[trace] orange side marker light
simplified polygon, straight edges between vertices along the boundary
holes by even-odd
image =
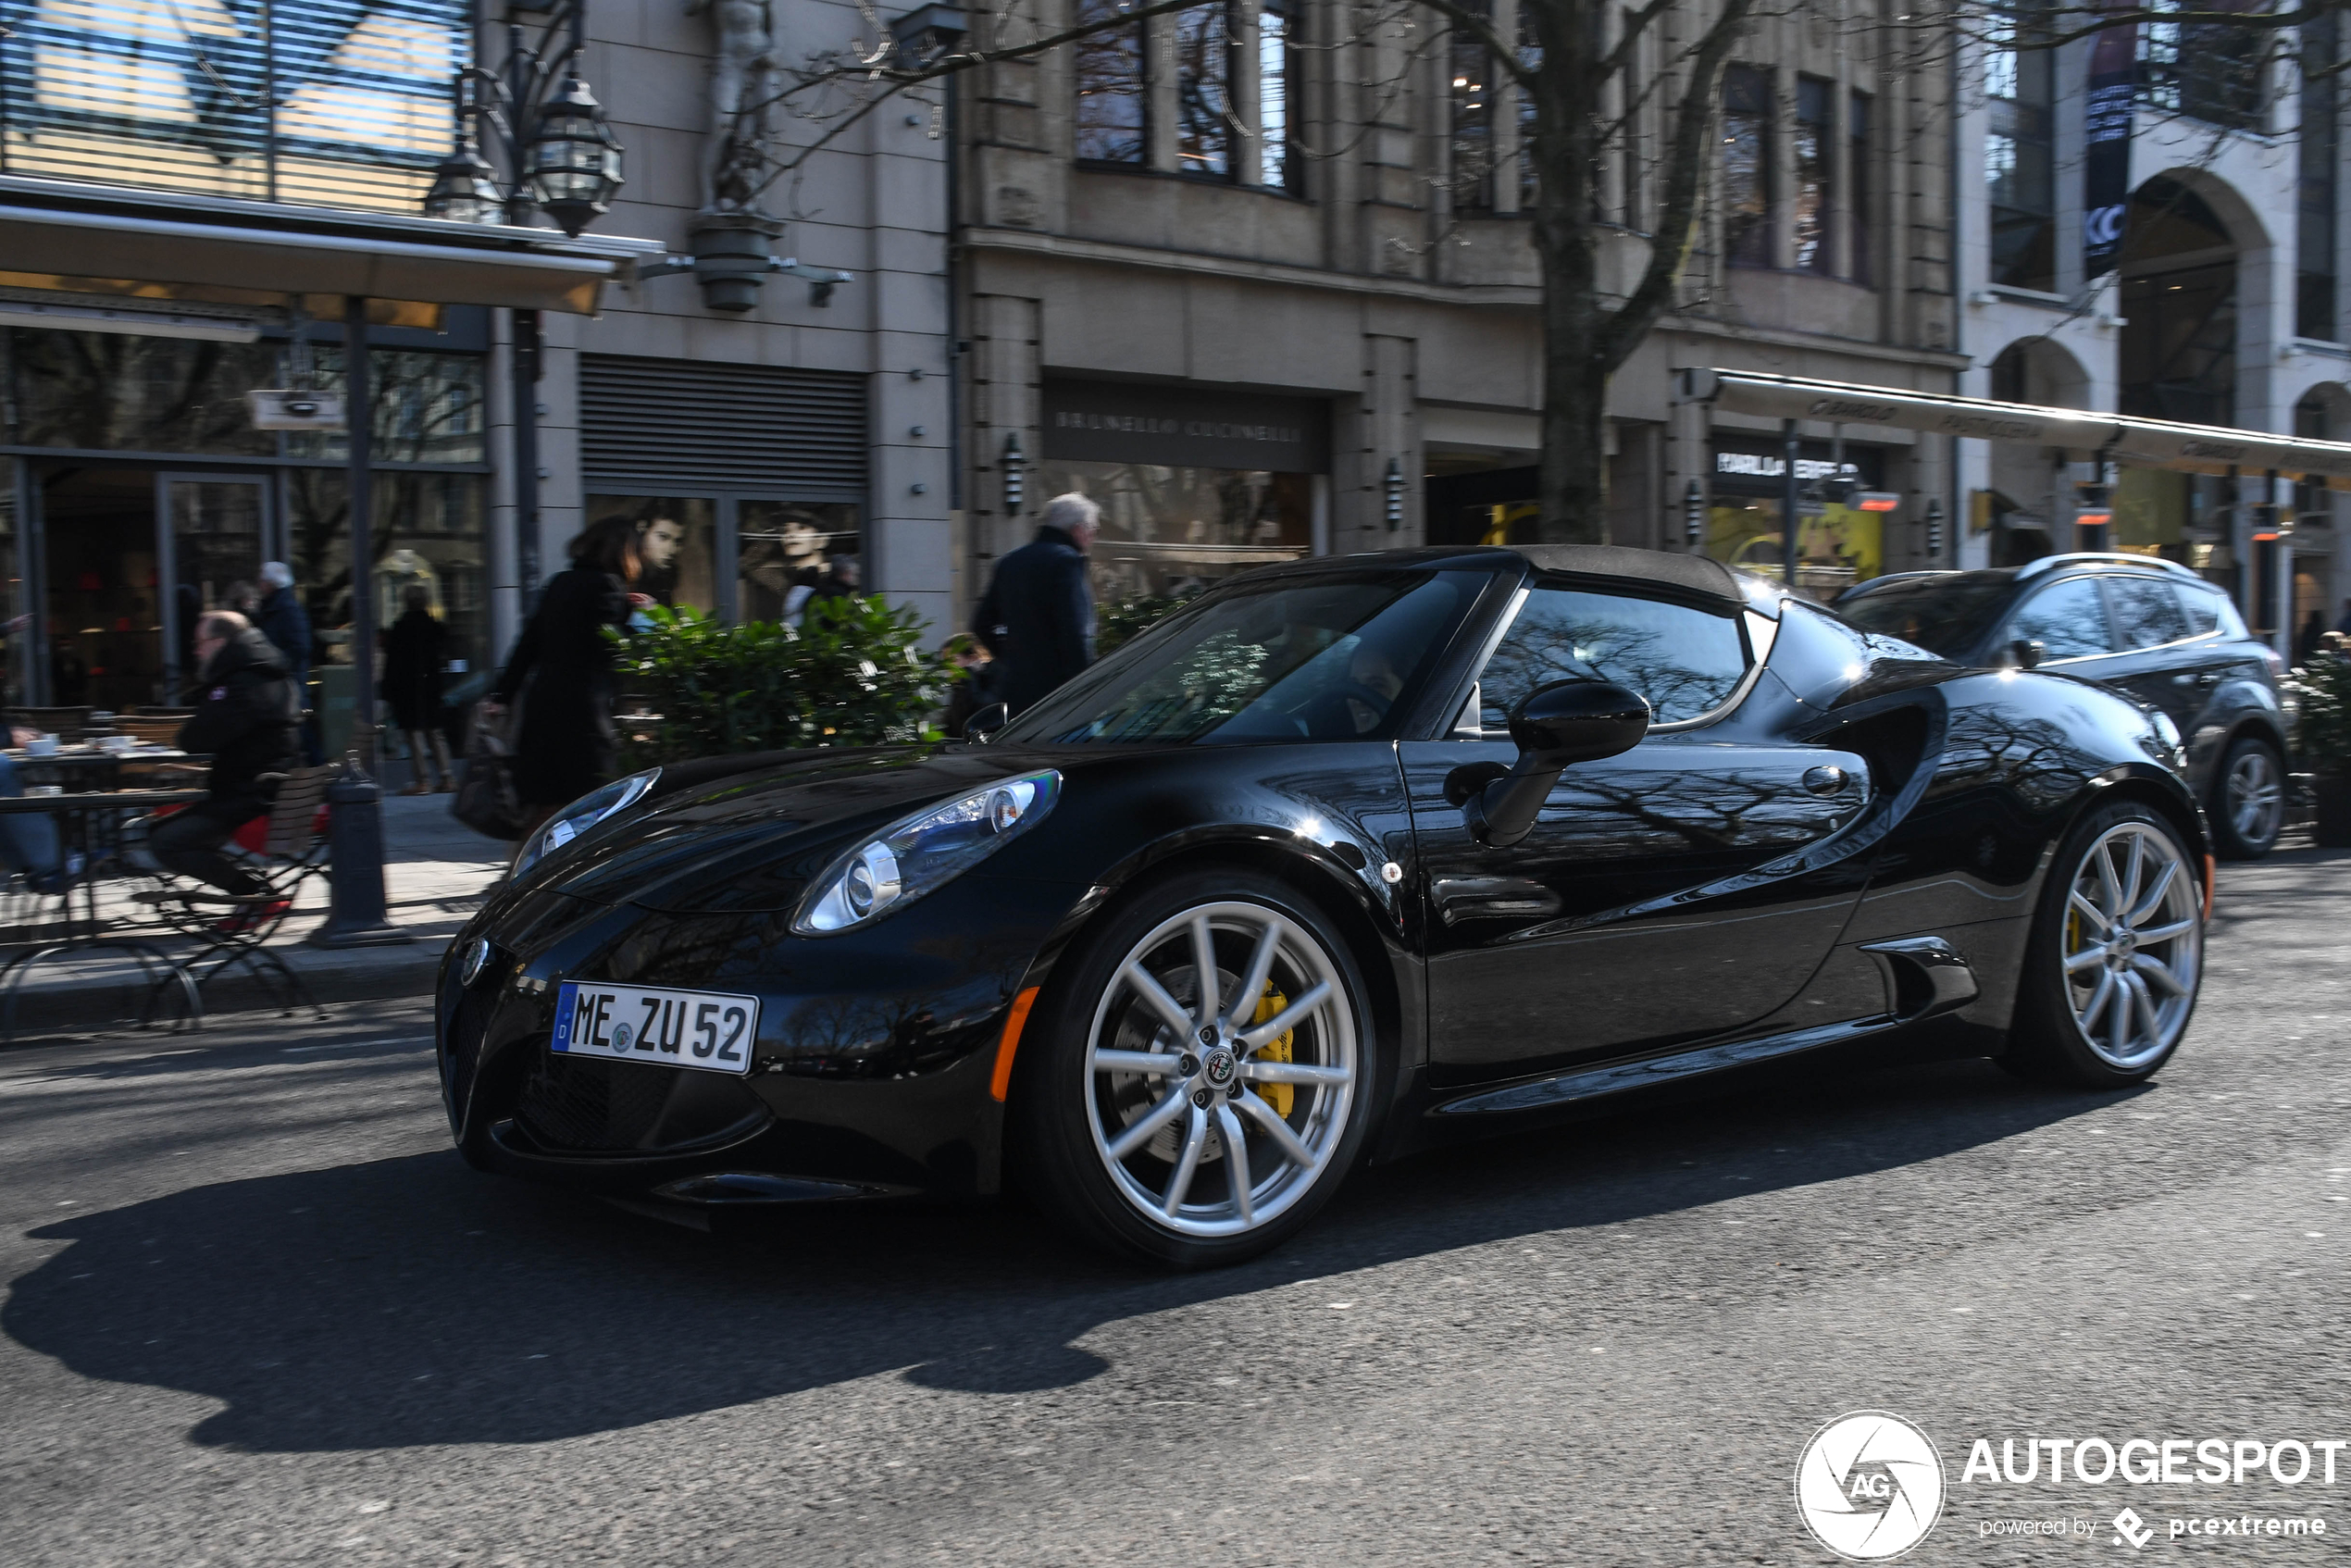
[[[2206,882],[2203,915],[2205,922],[2208,925],[2213,907],[2216,886],[2216,875],[2217,864],[2214,854],[2208,853],[2205,856]]]
[[[989,1087],[992,1098],[1000,1103],[1007,1099],[1014,1057],[1027,1017],[1039,993],[1039,988],[1031,987],[1019,992],[1010,1009],[996,1057]]]

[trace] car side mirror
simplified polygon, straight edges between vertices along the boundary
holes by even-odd
[[[1542,686],[1528,694],[1509,715],[1509,728],[1520,753],[1511,769],[1463,801],[1464,818],[1474,837],[1483,844],[1500,848],[1520,841],[1530,831],[1559,777],[1569,765],[1623,753],[1641,742],[1651,722],[1650,707],[1641,696],[1615,683],[1572,678]]]
[[[2009,643],[2008,652],[2014,666],[2022,669],[2034,669],[2043,659],[2046,651],[2044,642],[2032,639],[2016,639]]]
[[[986,744],[1009,722],[1009,707],[1005,703],[999,702],[978,709],[966,719],[963,739],[975,743]]]

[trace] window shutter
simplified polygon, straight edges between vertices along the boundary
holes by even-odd
[[[865,378],[852,373],[669,359],[583,355],[580,358],[581,467],[587,487],[669,492],[715,489],[814,502],[863,502],[866,469]]]

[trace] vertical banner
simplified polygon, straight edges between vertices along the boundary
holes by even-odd
[[[2083,257],[2084,281],[2092,281],[2114,269],[2122,242],[2130,192],[2131,137],[2136,84],[2137,26],[2133,24],[2107,28],[2096,35],[2091,51],[2084,109],[2085,118]],[[2103,0],[2100,9],[2115,9],[2119,0]]]

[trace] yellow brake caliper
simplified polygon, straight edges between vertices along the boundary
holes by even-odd
[[[1250,1023],[1262,1024],[1278,1015],[1288,1004],[1288,999],[1269,982],[1256,1007]],[[1285,1063],[1292,1062],[1295,1029],[1286,1032],[1252,1054],[1253,1061]],[[1286,1084],[1260,1084],[1255,1089],[1279,1115],[1287,1118],[1291,1112],[1293,1087]]]

